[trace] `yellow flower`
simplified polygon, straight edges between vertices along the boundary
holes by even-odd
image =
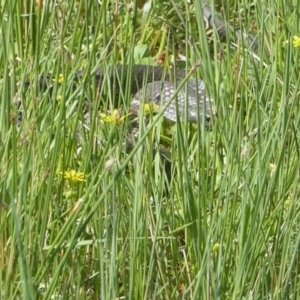
[[[86,175],[82,172],[78,172],[74,170],[72,170],[68,171],[61,172],[59,173],[64,176],[62,177],[67,180],[71,183],[81,182],[85,182],[86,181],[85,176]]]
[[[215,243],[212,248],[212,249],[214,253],[219,252],[220,246],[220,244],[219,243]]]
[[[158,111],[159,107],[159,106],[154,103],[147,103],[143,105],[144,115],[145,116],[146,116],[150,114],[156,113]]]
[[[293,38],[293,46],[296,47],[300,47],[300,37],[299,37],[295,35]]]
[[[59,74],[59,76],[57,80],[55,79],[52,80],[55,82],[57,82],[61,84],[62,82],[63,84],[64,78],[62,74]]]
[[[115,109],[110,115],[105,115],[107,114],[100,113],[100,116],[104,122],[105,122],[118,125],[122,123],[126,117],[130,115],[131,114],[123,115],[121,110],[119,110]]]

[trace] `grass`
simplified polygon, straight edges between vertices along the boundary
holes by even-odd
[[[300,296],[298,250],[300,241],[299,228],[300,212],[299,201],[299,48],[293,46],[293,36],[299,36],[298,6],[281,1],[267,0],[263,4],[231,1],[227,6],[216,5],[221,14],[233,27],[256,33],[262,53],[258,56],[229,43],[219,42],[215,33],[205,30],[198,2],[193,5],[174,1],[157,3],[148,17],[142,17],[142,12],[129,2],[64,1],[56,2],[17,2],[2,0],[1,7],[0,89],[2,96],[0,115],[1,146],[0,151],[0,213],[1,299],[274,299],[296,299]],[[187,64],[188,71],[201,61],[196,74],[203,79],[215,99],[218,115],[210,132],[199,126],[188,126],[184,123],[171,127],[172,137],[166,139],[167,127],[161,118],[154,117],[155,123],[139,127],[140,139],[133,147],[128,147],[129,118],[118,124],[107,122],[101,124],[97,109],[91,109],[89,128],[83,127],[85,101],[108,116],[115,107],[116,99],[108,92],[113,83],[106,78],[101,91],[90,76],[74,86],[73,78],[77,70],[86,69],[87,73],[116,63],[155,65],[158,61],[167,66]],[[118,99],[116,107],[128,111],[131,99],[130,90],[125,89]],[[39,89],[38,78],[49,75],[53,84],[45,92]],[[171,151],[169,160],[164,159],[156,150],[162,142]],[[21,127],[17,126],[18,114],[17,102],[22,102],[24,118]],[[29,78],[31,84],[26,91],[25,83]],[[178,57],[186,58],[187,62],[177,61]]]

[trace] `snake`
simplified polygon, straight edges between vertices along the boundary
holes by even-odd
[[[116,95],[125,90],[125,86],[131,85],[131,92],[133,96],[130,106],[130,110],[135,116],[142,105],[146,103],[151,103],[163,110],[163,115],[168,121],[176,122],[179,120],[186,120],[190,123],[199,123],[204,122],[207,127],[211,127],[212,121],[217,112],[214,103],[214,99],[209,92],[204,81],[193,78],[186,78],[187,71],[183,69],[177,69],[172,72],[166,72],[164,68],[160,66],[154,66],[136,65],[130,66],[119,65],[115,66],[111,66],[105,69],[101,69],[94,73],[98,86],[102,86],[103,82],[108,79],[112,90]],[[228,26],[222,17],[214,13],[207,0],[201,0],[203,18],[207,26],[207,29],[216,29],[218,37],[227,39],[233,32],[236,40],[242,40],[246,41],[247,47],[255,53],[261,51],[256,38],[250,33],[245,34],[238,30],[234,30],[232,26]],[[80,79],[91,76],[81,71],[75,74]],[[45,86],[45,81],[42,77],[40,80],[40,86]],[[26,83],[27,87],[31,83]]]
[[[111,92],[116,99],[121,94],[125,92],[126,86],[130,86],[131,93],[132,97],[129,109],[132,116],[137,117],[143,104],[154,104],[156,108],[156,112],[163,110],[163,117],[170,122],[185,121],[198,124],[204,123],[206,127],[211,127],[212,120],[216,115],[214,100],[207,91],[204,81],[193,78],[187,78],[186,70],[182,69],[178,69],[168,72],[162,66],[135,65],[131,66],[127,65],[117,65],[97,70],[92,74],[88,74],[84,71],[79,71],[75,73],[74,82],[90,82],[93,76],[95,76],[97,86],[99,90],[108,81]],[[45,90],[58,80],[50,80],[51,76],[41,77],[38,82],[40,89]],[[27,90],[30,85],[30,81],[24,82]]]
[[[130,85],[133,97],[130,106],[130,113],[136,116],[140,110],[142,104],[154,104],[159,109],[164,110],[163,115],[166,120],[173,122],[180,120],[186,120],[190,123],[204,123],[206,127],[211,127],[212,122],[212,118],[216,116],[216,111],[213,97],[211,97],[207,91],[204,81],[193,78],[186,79],[186,70],[177,68],[175,72],[166,72],[164,68],[159,66],[152,66],[140,65],[126,66],[119,65],[109,67],[106,71],[100,70],[96,72],[96,79],[99,86],[107,77],[110,82],[115,84],[111,84],[111,88],[119,94],[121,90],[125,90],[125,85]],[[122,75],[126,75],[122,83],[121,81]],[[85,76],[81,72],[78,76],[80,77]]]

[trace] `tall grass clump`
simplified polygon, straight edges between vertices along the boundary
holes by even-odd
[[[203,16],[200,1],[156,1],[151,7],[142,1],[30,1],[15,1],[1,0],[0,94],[0,216],[1,298],[6,299],[297,299],[300,295],[299,279],[300,265],[298,259],[300,210],[299,203],[299,68],[300,46],[299,5],[288,2],[268,0],[261,3],[245,1],[208,1],[214,18],[219,15],[224,21],[229,36],[220,40],[217,28],[208,28]],[[206,130],[204,124],[192,125],[184,123],[169,124],[159,116],[150,116],[150,123],[139,116],[138,139],[132,139],[132,128],[128,114],[131,100],[130,79],[133,68],[119,78],[104,77],[101,86],[93,75],[96,70],[118,64],[128,65],[143,64],[150,66],[159,64],[176,73],[176,68],[186,68],[188,74],[204,80],[218,111],[211,130]],[[250,31],[256,39],[256,50],[245,47]],[[120,91],[117,80],[125,80],[126,88]],[[239,41],[228,32],[242,33]],[[78,78],[78,70],[84,70],[84,77]]]

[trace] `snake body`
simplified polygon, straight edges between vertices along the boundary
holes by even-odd
[[[124,66],[117,66],[109,67],[106,71],[102,70],[96,72],[96,80],[100,86],[105,79],[109,79],[112,91],[119,93],[128,83],[131,87],[131,93],[134,95],[130,106],[131,111],[135,114],[140,110],[140,104],[153,103],[160,109],[164,109],[164,117],[173,122],[180,120],[186,120],[191,123],[204,122],[207,127],[211,127],[211,118],[217,113],[214,109],[214,101],[207,93],[204,81],[193,79],[187,79],[185,82],[186,72],[182,69],[178,69],[174,72],[166,72],[164,68],[157,66],[136,65],[132,67]],[[78,77],[85,76],[81,72]]]
[[[216,113],[213,99],[206,90],[206,86],[204,82],[196,79],[188,79],[185,81],[186,74],[185,70],[178,69],[172,74],[165,72],[163,68],[156,66],[153,67],[141,65],[136,65],[132,67],[124,66],[115,66],[100,70],[95,73],[96,79],[100,88],[105,80],[109,80],[112,91],[115,95],[125,90],[123,84],[131,86],[131,93],[134,95],[130,106],[131,112],[137,113],[140,109],[140,105],[146,103],[153,103],[164,110],[163,114],[165,118],[172,121],[185,120],[192,123],[198,123],[204,121],[207,126],[211,126],[211,122],[212,118]],[[204,21],[208,29],[215,30],[221,39],[230,40],[231,34],[238,41],[242,40],[251,51],[258,53],[262,50],[259,46],[258,41],[254,35],[236,30],[219,15],[215,13],[208,0],[201,0],[196,7],[202,11]],[[77,72],[76,76],[80,78],[90,76],[82,72]],[[41,87],[47,86],[47,81],[42,78],[39,83]],[[27,87],[31,84],[27,82]]]
[[[94,75],[88,75],[83,71],[76,72],[76,78],[85,81],[90,81],[92,76],[96,77],[97,86],[101,88],[105,81],[109,81],[109,85],[111,92],[117,96],[125,91],[125,87],[129,85],[133,96],[130,108],[131,114],[136,116],[140,110],[140,106],[146,103],[152,103],[159,109],[164,109],[163,115],[168,120],[174,122],[186,120],[191,123],[203,123],[210,128],[212,117],[217,113],[214,109],[214,101],[208,94],[206,90],[206,86],[203,81],[194,79],[186,79],[186,71],[182,69],[178,69],[174,72],[166,72],[164,68],[157,66],[136,65],[132,66],[126,66],[118,65],[116,66],[111,66],[106,69],[97,70]],[[39,79],[39,86],[42,90],[48,87],[54,82],[48,77],[43,77]],[[31,85],[29,81],[25,83],[26,89]],[[21,116],[20,122],[23,120]]]

